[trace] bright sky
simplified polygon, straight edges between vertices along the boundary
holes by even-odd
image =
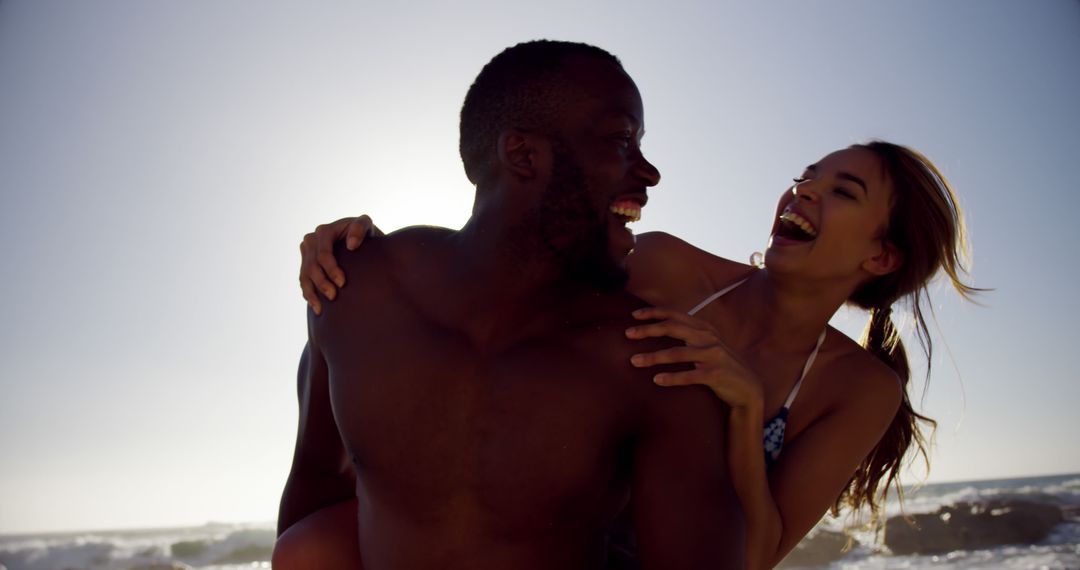
[[[742,260],[765,243],[776,198],[804,166],[836,148],[875,137],[912,145],[934,158],[956,186],[969,216],[975,253],[974,284],[996,288],[981,307],[965,304],[943,287],[936,290],[939,347],[924,410],[940,421],[931,482],[1080,471],[1080,387],[1075,360],[1078,260],[1073,250],[1080,123],[1080,1],[956,1],[672,2],[557,0],[515,8],[496,2],[180,2],[0,1],[0,258],[5,274],[0,289],[0,533],[273,520],[296,436],[295,369],[305,337],[305,308],[296,283],[299,239],[318,223],[367,212],[386,230],[417,223],[459,226],[468,215],[472,194],[457,157],[457,113],[466,88],[485,62],[507,45],[542,37],[590,42],[618,54],[644,94],[648,132],[644,151],[664,174],[638,229],[669,231],[718,254]],[[864,317],[853,310],[836,319],[845,330],[859,330]]]

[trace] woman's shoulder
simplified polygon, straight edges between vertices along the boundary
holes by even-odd
[[[829,336],[831,340],[823,347],[830,353],[830,358],[826,359],[820,372],[835,386],[841,408],[852,406],[868,406],[876,410],[887,411],[898,406],[903,396],[904,387],[898,374],[887,365],[850,338],[834,328],[829,327]]]
[[[704,296],[745,275],[751,270],[751,266],[733,261],[710,253],[670,234],[662,232],[647,232],[637,236],[635,248],[626,261],[630,276],[628,288],[632,293],[653,304],[677,307],[684,305],[691,306]]]

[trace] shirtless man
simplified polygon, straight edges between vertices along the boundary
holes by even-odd
[[[644,568],[741,568],[744,539],[741,514],[726,472],[723,406],[703,387],[664,391],[650,381],[655,371],[632,368],[631,354],[671,346],[663,339],[648,347],[626,341],[632,311],[645,304],[621,290],[627,276],[621,265],[634,242],[624,223],[638,214],[660,173],[642,156],[643,110],[638,89],[613,56],[589,45],[540,41],[508,48],[485,67],[467,94],[461,117],[461,152],[468,177],[477,187],[472,216],[460,231],[415,227],[367,241],[357,252],[336,251],[345,273],[358,276],[319,317],[309,314],[309,340],[300,369],[301,411],[296,456],[282,501],[281,532],[313,512],[356,497],[359,545],[365,569],[597,569],[605,564],[605,530],[633,494],[633,518]]]

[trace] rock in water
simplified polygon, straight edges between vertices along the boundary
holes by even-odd
[[[1061,508],[1051,504],[1014,500],[1000,500],[981,503],[958,503],[954,505],[941,507],[938,511],[931,513],[891,517],[885,524],[885,544],[895,555],[922,554],[938,554],[958,550],[970,550],[1019,543],[1036,543],[1046,537],[1053,528],[1064,520]]]

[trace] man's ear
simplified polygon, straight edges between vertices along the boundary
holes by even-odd
[[[498,159],[501,167],[521,179],[534,179],[543,171],[546,161],[547,147],[541,137],[514,129],[508,129],[500,134],[497,144]]]
[[[882,240],[881,246],[881,251],[877,254],[863,262],[862,268],[873,275],[878,276],[886,275],[895,271],[901,267],[903,263],[903,253],[893,244],[890,241]]]

